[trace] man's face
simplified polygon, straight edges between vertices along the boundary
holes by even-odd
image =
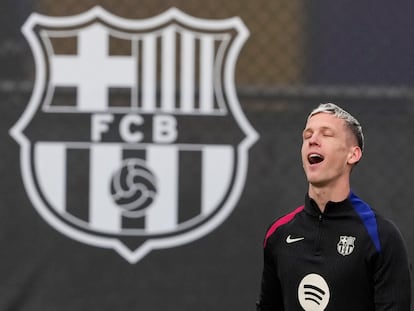
[[[351,169],[353,165],[358,161],[360,157],[355,157],[355,148],[358,148],[355,143],[356,139],[352,136],[351,131],[347,128],[344,120],[340,119],[329,113],[318,113],[310,118],[307,123],[303,132],[303,143],[301,151],[304,170],[309,183],[315,186],[321,187],[330,185],[334,185],[338,182],[343,181],[348,182]]]

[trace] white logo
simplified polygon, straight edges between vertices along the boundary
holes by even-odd
[[[305,311],[323,311],[327,306],[329,302],[330,298],[330,292],[329,287],[323,277],[317,274],[307,274],[302,280],[299,285],[298,290],[298,296],[300,304]]]
[[[356,238],[351,236],[340,236],[337,246],[338,253],[344,256],[348,255],[352,253],[355,247],[355,242]]]
[[[21,29],[32,48],[36,66],[36,78],[33,93],[27,108],[10,133],[20,146],[20,161],[24,185],[34,206],[42,217],[57,230],[71,238],[97,247],[112,248],[131,263],[135,263],[152,250],[177,246],[193,241],[211,232],[227,218],[235,206],[243,190],[248,164],[248,150],[258,137],[241,110],[235,91],[234,78],[236,60],[249,33],[240,19],[211,20],[195,18],[173,8],[158,16],[142,20],[129,20],[112,15],[100,7],[96,7],[82,14],[66,17],[54,17],[32,14]]]
[[[294,243],[299,241],[304,240],[304,237],[302,237],[292,238],[290,234],[286,239],[286,243],[291,244],[289,243]]]

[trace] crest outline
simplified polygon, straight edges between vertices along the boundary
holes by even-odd
[[[200,19],[186,14],[176,8],[172,8],[157,16],[145,19],[135,20],[118,17],[98,6],[78,15],[62,17],[52,17],[33,13],[22,27],[22,31],[28,41],[33,53],[36,73],[33,93],[25,110],[20,118],[10,130],[10,135],[20,144],[20,161],[23,183],[31,201],[38,212],[54,229],[71,238],[96,247],[113,249],[131,263],[135,263],[153,250],[178,246],[194,241],[210,233],[222,223],[229,215],[237,203],[243,189],[247,173],[248,161],[248,150],[254,142],[258,139],[258,135],[248,122],[239,105],[234,84],[234,77],[236,61],[241,48],[249,34],[247,29],[238,17],[221,20],[214,20]],[[95,19],[101,19],[112,25],[122,28],[139,28],[152,27],[174,20],[201,28],[220,30],[224,27],[233,27],[237,29],[238,33],[228,53],[223,81],[226,95],[229,99],[228,107],[245,135],[244,139],[237,146],[238,161],[234,171],[235,177],[229,194],[226,201],[213,218],[188,232],[163,238],[148,239],[141,246],[134,250],[129,249],[119,238],[105,237],[81,231],[61,221],[47,208],[38,192],[34,181],[35,177],[30,162],[32,145],[28,137],[24,134],[24,130],[30,122],[41,104],[42,93],[46,88],[47,79],[45,70],[46,66],[40,44],[34,34],[34,28],[40,25],[46,27],[63,27],[74,26],[89,22]]]

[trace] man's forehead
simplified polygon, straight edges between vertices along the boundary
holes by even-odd
[[[322,127],[331,128],[335,127],[342,126],[346,123],[343,119],[339,118],[332,114],[328,113],[321,112],[311,116],[308,118],[305,129],[306,128],[311,127]]]

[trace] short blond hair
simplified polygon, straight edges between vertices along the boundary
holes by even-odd
[[[349,113],[340,107],[332,103],[323,103],[313,110],[311,112],[308,117],[308,119],[313,116],[319,113],[328,113],[333,115],[338,118],[343,119],[348,127],[351,131],[355,137],[357,141],[359,147],[363,150],[364,146],[364,137],[361,125],[358,120]]]

